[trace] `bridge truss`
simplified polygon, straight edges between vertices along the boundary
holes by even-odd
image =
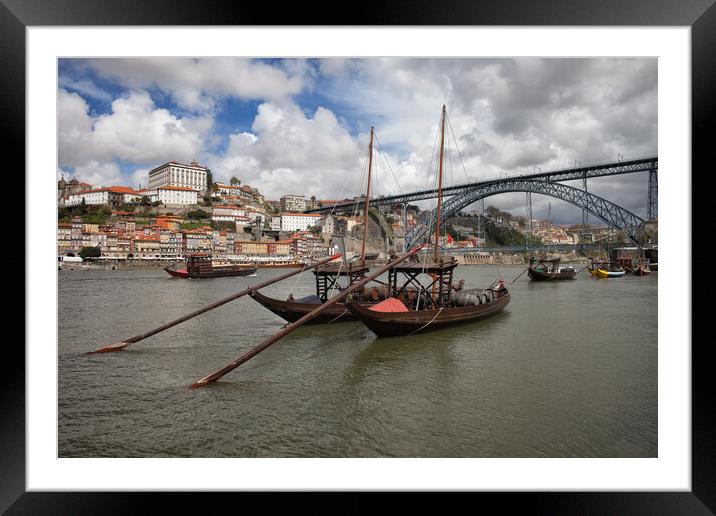
[[[451,197],[443,203],[440,216],[441,226],[449,218],[467,206],[483,198],[504,193],[517,192],[525,192],[546,195],[560,199],[588,211],[610,226],[625,232],[626,236],[636,245],[640,245],[637,236],[638,231],[643,227],[644,219],[625,209],[603,198],[583,190],[559,183],[542,180],[536,180],[526,177],[502,179],[498,181],[484,182]],[[426,213],[413,230],[406,234],[405,242],[406,248],[426,240],[428,235],[434,230],[436,221],[436,209]]]
[[[586,179],[643,172],[650,172],[649,203],[650,218],[656,215],[656,203],[657,199],[656,184],[656,176],[658,169],[658,156],[649,157],[626,161],[620,161],[588,166],[584,166],[492,180],[459,184],[443,188],[443,197],[459,195],[465,191],[492,184],[518,179],[547,182],[551,183],[580,180],[586,183]],[[437,189],[427,189],[413,192],[375,198],[370,200],[370,206],[404,204],[437,197]],[[325,213],[329,212],[338,213],[363,209],[364,200],[357,199],[323,207],[305,210],[306,213]]]

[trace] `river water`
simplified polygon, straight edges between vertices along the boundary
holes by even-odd
[[[163,270],[59,271],[58,426],[59,457],[657,457],[657,272],[648,276],[590,280],[585,270],[574,281],[534,283],[524,274],[511,286],[523,266],[458,266],[455,278],[466,280],[466,288],[486,287],[501,273],[513,297],[505,311],[488,320],[405,338],[378,339],[358,321],[302,327],[210,386],[191,391],[187,386],[222,366],[279,329],[284,322],[247,296],[118,352],[89,356],[83,352],[141,333],[286,270],[260,269],[257,277],[194,280],[170,279]],[[284,299],[291,290],[296,297],[313,293],[313,275],[309,272],[264,289],[265,294]]]

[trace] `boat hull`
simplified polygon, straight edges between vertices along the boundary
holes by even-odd
[[[532,269],[528,269],[528,275],[531,280],[536,281],[544,281],[565,280],[569,280],[574,279],[576,275],[576,271],[563,271],[555,273],[545,272]]]
[[[625,275],[625,271],[609,271],[602,269],[598,269],[594,270],[590,270],[591,274],[599,278],[607,278],[622,277]]]
[[[367,307],[354,302],[349,303],[348,307],[351,312],[379,337],[386,337],[405,336],[453,326],[459,324],[478,321],[493,316],[502,310],[510,302],[510,295],[507,293],[488,303],[474,306],[452,307],[428,310],[413,310],[406,312],[379,312],[371,310]]]
[[[322,305],[318,303],[304,303],[293,301],[284,301],[268,297],[262,294],[258,291],[252,291],[250,295],[257,302],[288,322],[294,322],[315,309]],[[332,322],[356,321],[356,317],[350,312],[345,304],[341,303],[337,303],[326,309],[313,319],[305,324],[324,324]]]
[[[190,277],[186,269],[174,269],[166,268],[164,270],[172,277],[186,278]]]
[[[256,267],[242,268],[233,268],[225,270],[218,269],[216,268],[210,271],[191,274],[185,269],[172,269],[168,267],[164,269],[164,270],[173,277],[198,279],[203,278],[239,277],[246,276],[256,273],[257,269]]]

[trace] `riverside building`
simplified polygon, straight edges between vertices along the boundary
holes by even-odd
[[[178,187],[189,188],[198,192],[204,192],[207,188],[207,168],[198,164],[195,160],[189,165],[182,164],[175,161],[171,161],[153,169],[149,173],[149,190],[157,189],[161,187]]]

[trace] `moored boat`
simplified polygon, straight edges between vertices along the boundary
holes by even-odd
[[[349,310],[379,337],[406,336],[465,323],[478,321],[494,315],[502,310],[510,302],[510,295],[501,279],[486,289],[473,289],[456,291],[452,286],[452,271],[457,265],[457,260],[435,264],[425,264],[417,263],[397,266],[389,271],[393,285],[398,274],[404,274],[409,280],[391,298],[369,307],[353,301],[348,304]],[[421,294],[413,297],[413,301],[406,305],[407,295],[406,284],[417,280],[416,272],[425,274],[434,279],[432,283],[419,290]],[[430,292],[432,285],[439,285],[434,294]]]
[[[528,276],[534,281],[544,281],[561,280],[574,279],[577,273],[573,267],[560,267],[560,258],[550,259],[542,259],[538,260],[533,257],[530,260],[530,266],[528,270]]]
[[[205,253],[194,253],[187,258],[185,269],[174,266],[170,266],[163,269],[171,276],[181,278],[212,278],[227,277],[248,276],[256,272],[257,268],[252,265],[237,265],[233,264],[221,265],[214,265],[211,256]]]
[[[463,323],[478,321],[497,314],[510,302],[510,295],[501,279],[497,280],[488,288],[464,290],[462,280],[457,287],[453,286],[453,273],[458,264],[455,256],[446,260],[439,255],[443,165],[445,138],[446,109],[443,105],[440,126],[440,154],[438,162],[438,191],[435,221],[434,245],[431,262],[426,254],[422,263],[415,255],[413,261],[394,265],[388,271],[388,286],[391,297],[368,308],[353,300],[348,303],[349,310],[379,337],[407,336]]]
[[[371,170],[373,155],[374,127],[371,128],[368,150],[367,188],[363,223],[364,229],[360,262],[352,263],[330,263],[314,270],[315,280],[315,295],[294,300],[292,293],[286,300],[273,299],[258,292],[252,292],[252,298],[277,315],[289,322],[295,322],[325,303],[335,293],[340,293],[355,283],[363,280],[370,269],[365,266],[367,257],[373,255],[377,258],[378,253],[366,253],[365,245],[367,240],[368,222],[368,212],[370,200],[371,176]],[[321,315],[314,318],[307,324],[317,324],[355,320],[345,303],[341,302],[327,308]],[[375,303],[386,296],[380,293],[385,289],[373,287],[364,289],[354,294],[356,301],[364,303]]]
[[[643,276],[650,275],[651,271],[649,263],[642,260],[641,259],[631,271],[634,275]]]
[[[588,269],[591,275],[595,277],[602,278],[608,278],[621,277],[625,275],[626,271],[621,267],[613,263],[609,262],[598,262],[600,263],[595,263]]]
[[[314,270],[316,289],[316,294],[297,299],[291,295],[285,300],[272,298],[257,291],[252,291],[250,295],[256,301],[288,322],[294,322],[309,313],[329,299],[334,292],[341,292],[351,284],[364,278],[369,269],[365,267],[348,265],[336,267],[330,264]],[[327,309],[307,324],[320,324],[334,322],[342,322],[355,320],[354,316],[350,313],[345,303],[337,303]],[[375,303],[385,296],[380,294],[381,289],[376,288],[362,289],[355,298],[365,303]]]

